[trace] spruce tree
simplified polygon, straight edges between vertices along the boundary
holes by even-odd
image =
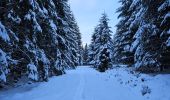
[[[89,44],[88,55],[88,64],[93,65],[95,64],[95,59],[96,51],[95,53],[97,46],[94,44],[96,44],[96,40],[98,33],[98,27],[99,26],[95,27],[94,32],[94,34],[93,32],[91,39],[92,37],[91,42],[90,46]]]
[[[59,0],[59,3],[57,3],[55,2],[58,12],[58,14],[61,19],[58,20],[58,28],[57,33],[60,35],[61,41],[59,41],[58,46],[58,48],[61,48],[58,51],[59,54],[57,55],[59,60],[61,61],[57,61],[58,63],[63,65],[64,68],[69,67],[71,68],[72,65],[72,68],[78,65],[79,65],[80,60],[80,51],[78,50],[82,50],[80,48],[81,43],[81,39],[79,29],[72,12],[71,11],[69,5],[67,4],[67,0]],[[60,64],[59,66],[61,66]],[[62,59],[64,60],[61,60]],[[71,59],[73,60],[70,60]]]
[[[86,44],[83,49],[83,64],[86,65],[87,65],[88,55],[88,45]]]
[[[160,27],[161,32],[160,36],[162,44],[161,47],[161,55],[160,59],[161,65],[161,70],[165,70],[169,68],[170,68],[169,65],[170,67],[170,61],[169,63],[170,59],[170,26],[169,28],[170,24],[170,14],[169,10],[170,6],[170,1],[168,0],[162,0],[161,4],[158,8],[159,15],[158,19],[160,23],[159,27]]]
[[[154,71],[159,71],[160,69],[160,63],[159,59],[160,55],[160,49],[161,43],[159,35],[160,35],[159,23],[157,21],[158,17],[157,17],[159,13],[158,14],[157,8],[160,3],[159,1],[154,1],[154,3],[152,0],[148,1],[141,1],[142,6],[140,8],[144,10],[141,15],[142,19],[140,21],[140,28],[139,26],[137,33],[136,31],[136,35],[139,40],[139,44],[136,51],[135,52],[135,66],[138,70],[143,71],[151,72]]]
[[[169,54],[168,50],[168,46],[165,44],[168,43],[168,35],[164,35],[168,33],[169,26],[168,28],[168,19],[169,17],[164,18],[166,17],[163,16],[168,15],[168,1],[158,0],[155,1],[151,0],[146,0],[148,1],[142,0],[130,0],[126,1],[124,0],[120,0],[121,4],[122,2],[122,8],[121,6],[118,10],[120,13],[119,17],[122,18],[117,26],[117,32],[114,37],[114,52],[113,59],[114,63],[118,63],[129,64],[129,63],[125,63],[126,61],[127,60],[123,58],[128,58],[130,57],[134,59],[129,60],[131,66],[132,63],[137,70],[150,72],[155,71],[160,71],[160,69],[164,69],[163,67],[167,65],[163,62],[165,62],[169,59],[168,54]],[[162,24],[164,22],[167,24]],[[126,52],[128,51],[129,53]]]
[[[98,69],[99,71],[103,72],[108,69],[108,68],[112,66],[111,60],[112,50],[112,44],[113,46],[111,36],[112,31],[111,31],[109,26],[108,23],[109,20],[106,14],[104,13],[103,13],[98,25],[97,26],[95,30],[95,37],[96,35],[94,42],[95,43],[91,42],[93,43],[94,47],[94,51],[93,51],[95,55],[94,56],[94,67]]]
[[[114,44],[114,48],[113,61],[115,63],[130,64],[129,65],[133,64],[134,60],[133,53],[131,52],[130,51],[131,42],[134,34],[133,32],[129,30],[130,24],[133,20],[133,18],[131,18],[132,13],[133,13],[132,9],[130,9],[130,8],[132,4],[132,0],[122,0],[118,1],[123,5],[121,7],[117,9],[117,11],[119,14],[118,18],[120,18],[120,22],[117,25],[117,30],[116,34],[113,39]]]
[[[21,0],[0,0],[0,43],[1,41],[0,48],[0,58],[2,58],[0,64],[0,76],[3,76],[3,81],[1,77],[0,82],[15,83],[19,81],[22,77],[27,75],[30,80],[35,81],[47,81],[50,76],[56,75],[60,75],[64,73],[64,69],[69,68],[75,68],[75,66],[79,65],[81,53],[80,54],[81,48],[81,38],[78,26],[69,6],[67,0],[29,0],[25,1]]]

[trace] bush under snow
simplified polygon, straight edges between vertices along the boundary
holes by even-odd
[[[28,71],[28,78],[33,79],[31,80],[37,81],[38,79],[38,74],[37,67],[32,63],[31,63],[27,65]]]

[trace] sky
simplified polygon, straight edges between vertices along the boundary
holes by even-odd
[[[82,39],[83,45],[88,44],[90,44],[91,40],[91,36],[93,33],[95,26],[97,26],[99,24],[99,20],[101,16],[101,14],[105,12],[108,16],[110,20],[109,25],[109,26],[113,28],[111,30],[113,31],[112,35],[113,34],[116,32],[116,28],[115,26],[118,22],[117,16],[119,15],[116,13],[116,9],[121,5],[117,2],[120,0],[69,0],[70,5],[75,17],[80,29],[80,31],[82,35]]]

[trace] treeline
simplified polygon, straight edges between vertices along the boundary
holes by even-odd
[[[145,72],[150,72],[165,71],[169,69],[170,69],[170,11],[170,1],[168,0],[119,0],[120,4],[121,2],[121,7],[117,8],[117,13],[119,13],[118,17],[120,21],[117,25],[117,31],[113,38],[113,41],[111,42],[110,32],[109,27],[105,24],[103,23],[107,23],[109,22],[100,20],[100,24],[94,29],[94,33],[92,36],[92,40],[90,46],[89,44],[88,55],[89,55],[87,62],[95,67],[98,66],[97,69],[101,69],[101,65],[102,66],[102,70],[106,70],[109,66],[111,64],[125,64],[135,68],[140,71]],[[106,27],[101,27],[104,26]]]
[[[47,81],[50,76],[65,74],[64,70],[70,68],[74,68],[81,63],[82,58],[81,55],[82,50],[81,49],[81,35],[77,24],[73,14],[68,4],[67,0],[0,0],[0,85],[5,83],[11,84],[16,83],[23,77],[28,76],[28,78],[34,81]]]

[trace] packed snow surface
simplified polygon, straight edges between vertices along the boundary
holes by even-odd
[[[67,74],[60,76],[56,77],[52,77],[49,81],[50,82],[36,83],[34,84],[21,86],[13,89],[5,90],[1,90],[0,93],[0,100],[170,100],[170,94],[169,96],[170,90],[170,75],[166,74],[152,75],[147,75],[143,74],[135,73],[131,70],[123,67],[119,68],[115,67],[115,68],[104,73],[101,73],[87,66],[82,66],[84,67],[79,67],[75,70],[71,70],[67,71]]]

